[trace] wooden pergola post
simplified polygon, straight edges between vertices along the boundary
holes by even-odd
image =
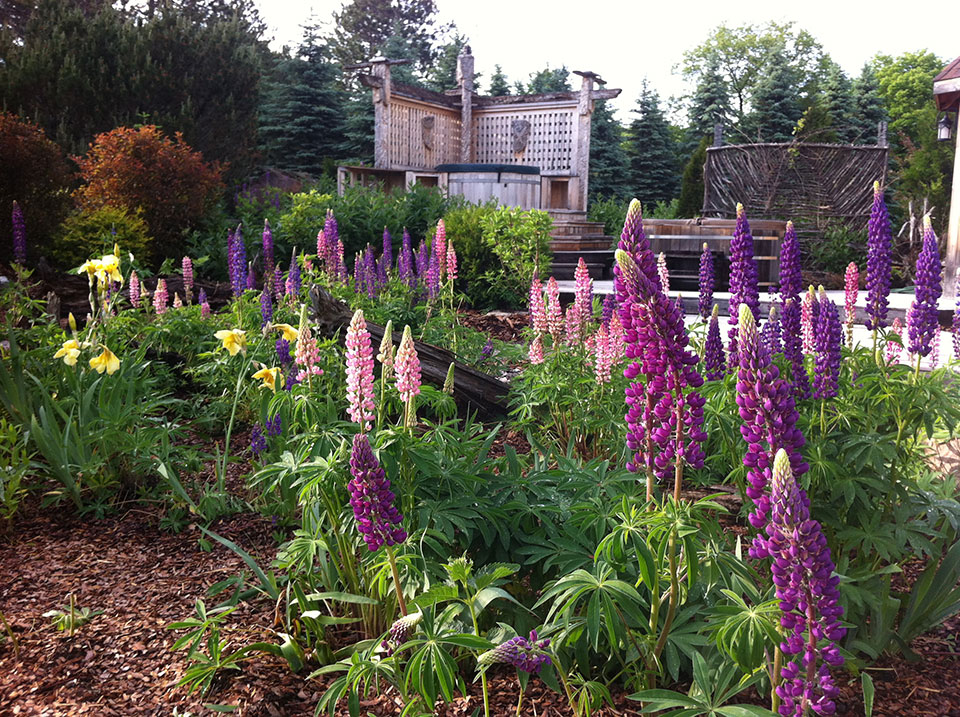
[[[472,105],[474,90],[474,60],[470,46],[466,45],[458,57],[458,81],[460,86],[461,96],[460,156],[460,162],[467,163],[472,162],[472,142],[473,128]]]
[[[960,57],[958,57],[934,78],[933,89],[935,102],[939,113],[953,113],[952,124],[952,132],[956,145],[952,181],[952,186],[945,261],[944,294],[951,299],[957,296],[957,273],[960,268],[960,122],[958,118],[960,114]]]

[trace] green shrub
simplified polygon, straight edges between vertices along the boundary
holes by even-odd
[[[535,273],[544,278],[550,273],[551,257],[549,238],[552,221],[547,213],[539,210],[522,210],[518,208],[503,207],[489,213],[481,219],[484,242],[498,261],[486,268],[482,299],[488,304],[521,307],[526,303],[530,283]]]
[[[311,190],[295,194],[290,197],[290,206],[288,211],[280,216],[279,223],[275,233],[282,236],[285,243],[296,246],[308,253],[315,253],[317,234],[323,227],[327,210],[333,208],[334,202],[334,196],[326,193],[321,193],[316,190]]]
[[[487,271],[496,265],[497,258],[492,249],[484,240],[483,229],[483,219],[497,211],[495,201],[484,205],[469,205],[457,208],[447,212],[444,217],[447,236],[454,246],[458,259],[458,270],[457,289],[469,297],[472,304],[477,305],[482,304],[486,297],[487,284],[484,276]]]
[[[622,230],[626,215],[628,203],[612,197],[595,200],[588,208],[588,220],[596,222],[602,222],[604,226],[604,234],[613,237],[618,237]]]
[[[841,226],[832,226],[824,230],[822,237],[813,239],[806,242],[806,251],[802,254],[808,258],[808,269],[838,274],[843,274],[849,262],[853,260],[859,260],[866,255],[866,237],[864,232],[848,229]]]
[[[103,206],[98,208],[77,210],[65,220],[55,238],[52,250],[53,257],[62,267],[72,267],[80,264],[92,256],[111,252],[115,243],[120,245],[122,253],[132,253],[137,259],[144,260],[153,253],[151,249],[152,239],[148,233],[146,224],[139,213],[135,213],[123,208],[111,206]]]

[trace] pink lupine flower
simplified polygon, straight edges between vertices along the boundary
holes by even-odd
[[[165,279],[159,279],[154,294],[153,304],[156,314],[161,315],[167,312],[168,294]]]
[[[535,275],[531,283],[529,294],[529,308],[532,326],[535,332],[540,333],[546,333],[548,329],[547,326],[546,308],[543,293],[543,288],[539,278]]]
[[[890,340],[887,343],[886,359],[888,364],[899,363],[900,357],[903,349],[902,340],[904,332],[904,325],[900,318],[896,317],[892,322],[891,331],[901,338],[901,343]]]
[[[801,330],[803,353],[812,353],[814,348],[814,315],[816,299],[813,290],[812,285],[804,296],[801,305]]]
[[[530,346],[528,356],[531,363],[535,365],[543,363],[545,359],[544,356],[544,351],[541,334],[540,333],[536,333]]]
[[[593,283],[584,260],[581,256],[574,272],[575,286],[575,296],[574,303],[577,308],[578,316],[581,323],[588,321],[592,318],[592,295]]]
[[[446,257],[447,271],[448,276],[451,282],[455,281],[457,279],[458,271],[458,259],[451,239],[448,244]]]
[[[346,334],[346,368],[347,396],[349,403],[348,412],[352,420],[360,425],[362,431],[370,430],[372,421],[375,415],[374,392],[373,353],[370,334],[367,329],[362,310],[357,310],[352,318]]]
[[[595,370],[595,380],[599,386],[610,381],[613,358],[610,342],[610,335],[607,327],[601,325],[594,338]]]
[[[568,346],[576,346],[582,343],[582,329],[583,323],[579,307],[575,302],[567,306],[565,317],[566,333],[565,341]]]
[[[194,282],[194,272],[191,258],[188,256],[184,256],[182,260],[182,271],[185,295],[187,304],[192,303],[192,298]]]
[[[129,281],[129,298],[132,306],[136,308],[140,308],[141,302],[141,285],[138,277],[135,271],[132,270]]]
[[[327,254],[326,245],[326,237],[324,232],[321,228],[317,235],[316,253],[319,262],[322,264]]]
[[[847,345],[852,348],[853,342],[853,331],[856,315],[856,303],[858,295],[859,283],[859,271],[856,262],[850,262],[846,269],[845,276],[845,326]]]
[[[402,399],[407,402],[420,393],[421,379],[421,368],[418,356],[412,337],[410,327],[406,325],[397,353],[395,361],[396,385]]]
[[[551,276],[547,284],[547,298],[546,311],[547,327],[555,343],[559,341],[564,329],[564,318],[559,299],[559,287],[554,277]]]
[[[614,312],[609,325],[609,342],[612,360],[613,363],[618,363],[625,357],[625,332],[618,312]]]
[[[439,271],[438,277],[440,282],[442,282],[447,268],[447,255],[445,225],[443,219],[439,219],[433,245],[434,254],[437,260],[438,271]]]
[[[173,308],[183,308],[183,303],[179,296],[178,292],[175,292],[173,303]]]
[[[312,332],[306,318],[306,312],[305,307],[301,312],[298,334],[294,358],[296,364],[301,367],[296,376],[296,380],[300,382],[314,375],[321,376],[323,372],[318,365],[320,357],[317,340],[313,337]]]
[[[669,273],[664,252],[660,252],[657,258],[657,270],[664,294],[668,294],[669,290]]]
[[[941,331],[938,325],[934,332],[930,342],[929,365],[931,369],[936,368],[939,362],[939,357],[941,342]]]

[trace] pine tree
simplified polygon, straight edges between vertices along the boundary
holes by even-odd
[[[342,150],[344,139],[342,128],[345,98],[338,86],[339,72],[329,59],[329,50],[320,38],[316,27],[307,27],[296,57],[282,59],[277,62],[271,79],[265,83],[264,98],[260,114],[260,139],[268,160],[279,168],[305,172],[318,176],[323,170],[325,158],[337,157]]]
[[[595,107],[591,122],[589,193],[591,202],[601,197],[625,200],[629,198],[628,165],[627,155],[623,147],[623,132],[622,127],[605,101],[597,101]]]
[[[659,97],[644,80],[637,106],[633,111],[637,116],[631,123],[628,131],[627,153],[629,165],[628,175],[633,194],[646,204],[651,205],[657,202],[669,202],[678,192],[678,171],[674,140],[669,126],[659,105]]]
[[[491,79],[489,91],[489,96],[505,96],[511,94],[508,81],[502,70],[501,66],[497,64]]]
[[[697,82],[697,86],[692,98],[688,114],[689,119],[691,140],[695,142],[706,136],[712,137],[715,125],[719,123],[725,130],[729,127],[733,113],[730,102],[728,89],[718,69],[716,60],[711,60]]]
[[[795,74],[780,54],[772,54],[763,76],[757,85],[752,99],[753,111],[744,122],[749,141],[772,142],[790,142],[793,138],[793,131],[802,114]]]
[[[468,44],[469,40],[467,36],[454,32],[451,40],[439,48],[437,52],[437,58],[427,75],[425,85],[430,89],[441,93],[458,87],[457,75],[458,71],[458,59],[461,52]]]
[[[682,177],[678,206],[678,217],[689,218],[700,216],[702,211],[704,195],[704,168],[707,152],[707,148],[711,143],[711,138],[703,137],[698,146],[687,162]]]
[[[869,64],[865,64],[860,75],[853,81],[852,88],[853,117],[857,128],[857,135],[853,140],[859,144],[875,144],[877,140],[878,123],[887,119],[887,114],[882,100],[879,93],[879,84],[875,73]]]
[[[372,165],[374,160],[375,124],[375,113],[369,90],[360,90],[351,94],[346,103],[345,119],[342,125],[343,141],[338,155],[352,161]]]
[[[841,141],[839,128],[833,115],[827,110],[825,100],[821,97],[815,97],[807,108],[798,122],[794,133],[797,139],[804,142],[827,143],[836,143]]]
[[[530,74],[530,80],[525,90],[521,89],[519,93],[534,94],[540,94],[570,91],[569,79],[569,72],[566,66],[561,66],[560,68],[550,69],[549,67],[534,73]],[[522,86],[518,82],[518,89]]]
[[[852,85],[849,79],[838,65],[834,62],[830,61],[827,68],[824,79],[821,85],[821,95],[819,99],[814,101],[820,103],[824,112],[831,118],[835,140],[827,139],[826,135],[812,139],[820,142],[837,141],[850,144],[859,133],[853,113],[854,109]],[[813,109],[812,103],[807,113]]]

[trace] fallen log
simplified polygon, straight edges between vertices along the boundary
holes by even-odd
[[[476,412],[480,420],[489,421],[502,420],[507,414],[507,398],[508,388],[507,383],[457,360],[449,350],[417,340],[416,347],[421,366],[422,380],[442,388],[451,362],[455,364],[455,386],[453,395],[461,417]],[[319,334],[327,338],[338,337],[342,344],[345,340],[346,330],[351,320],[353,313],[345,303],[335,298],[322,287],[315,286],[309,290],[313,322]],[[368,320],[367,327],[371,335],[375,352],[382,340],[385,328]],[[402,337],[402,331],[392,331],[393,345],[398,346]]]

